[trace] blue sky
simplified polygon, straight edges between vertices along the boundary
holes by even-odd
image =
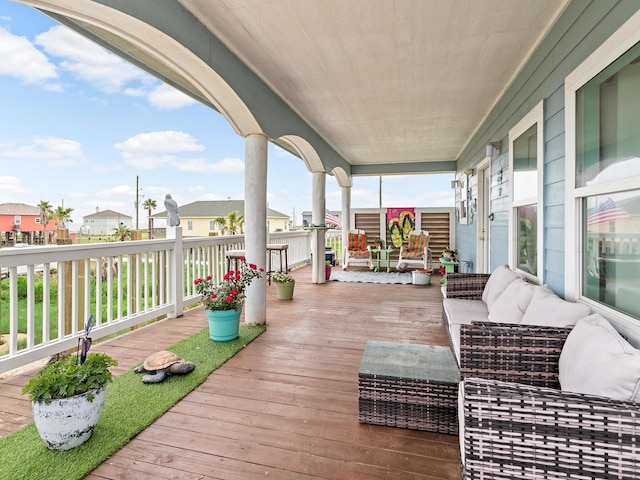
[[[25,5],[0,0],[0,119],[0,203],[22,203],[36,205],[42,200],[73,209],[70,229],[77,232],[85,215],[109,209],[132,216],[135,229],[136,176],[139,183],[139,202],[151,198],[158,203],[155,213],[163,211],[163,198],[167,192],[181,205],[201,200],[244,199],[244,142],[220,114],[195,102],[186,96]],[[299,226],[301,211],[311,210],[311,175],[302,161],[270,143],[267,187],[269,207],[295,218]],[[454,191],[449,188],[453,174],[444,175],[386,176],[382,180],[383,207],[429,207],[454,206]],[[379,177],[353,177],[352,208],[374,208],[379,206]],[[341,210],[341,190],[333,177],[327,175],[326,196],[327,209]],[[146,227],[146,211],[139,209],[139,228]]]

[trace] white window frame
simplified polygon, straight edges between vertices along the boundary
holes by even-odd
[[[628,328],[637,329],[639,323],[631,317],[583,296],[581,286],[583,275],[582,249],[575,246],[583,244],[581,219],[582,215],[582,197],[600,195],[622,190],[637,188],[639,177],[633,177],[606,183],[576,188],[576,92],[632,47],[640,41],[640,12],[637,12],[615,32],[579,66],[565,78],[565,86],[565,202],[565,298],[587,303],[595,311],[601,313],[618,325],[623,332]]]
[[[543,102],[541,101],[509,131],[509,171],[510,175],[509,198],[509,210],[510,214],[509,229],[509,264],[512,268],[516,269],[528,279],[540,284],[544,283],[544,247],[543,243],[544,237],[544,154],[544,111]],[[519,201],[514,201],[514,173],[513,142],[534,125],[537,125],[536,147],[537,151],[537,198],[530,198]],[[537,233],[536,237],[537,249],[536,276],[524,271],[517,269],[518,257],[518,248],[514,247],[519,243],[519,230],[516,225],[517,219],[517,207],[532,205],[537,205]]]

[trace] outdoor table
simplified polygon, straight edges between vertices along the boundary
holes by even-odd
[[[376,266],[374,270],[379,273],[382,259],[381,256],[384,252],[386,254],[387,268],[387,272],[391,272],[391,253],[394,249],[373,249],[370,251],[376,255]]]
[[[368,341],[365,350],[359,370],[359,422],[364,423],[438,432],[454,435],[458,435],[457,408],[458,385],[460,381],[460,375],[455,358],[449,347],[428,345]]]
[[[288,258],[287,254],[288,248],[288,244],[268,244],[266,248],[267,248],[267,274],[269,286],[271,283],[271,276],[274,272],[278,271],[284,273],[289,272],[288,265]],[[279,259],[278,270],[272,269],[272,254],[277,253],[279,254]]]
[[[238,270],[240,265],[239,263],[241,258],[245,256],[245,250],[229,250],[226,252],[227,264],[227,271],[231,271],[231,265],[233,262],[234,270]]]
[[[454,273],[455,269],[455,267],[460,263],[457,261],[453,261],[449,259],[443,258],[445,257],[440,257],[440,261],[441,263],[445,268],[445,272],[448,273]]]

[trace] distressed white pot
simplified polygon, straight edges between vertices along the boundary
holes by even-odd
[[[53,399],[48,404],[43,401],[32,402],[33,417],[37,429],[40,436],[51,450],[69,450],[86,442],[90,437],[100,417],[104,404],[106,388],[104,386],[93,391],[94,399],[90,403],[86,397],[90,392],[63,399]]]

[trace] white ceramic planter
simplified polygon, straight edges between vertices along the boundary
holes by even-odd
[[[412,273],[412,283],[415,285],[430,285],[431,281],[431,274],[420,270],[413,270]]]
[[[100,417],[104,404],[106,388],[104,386],[92,392],[95,397],[91,403],[86,398],[89,392],[65,399],[54,399],[48,404],[43,401],[32,402],[33,417],[37,429],[40,436],[51,450],[69,450],[86,442],[90,437]]]

